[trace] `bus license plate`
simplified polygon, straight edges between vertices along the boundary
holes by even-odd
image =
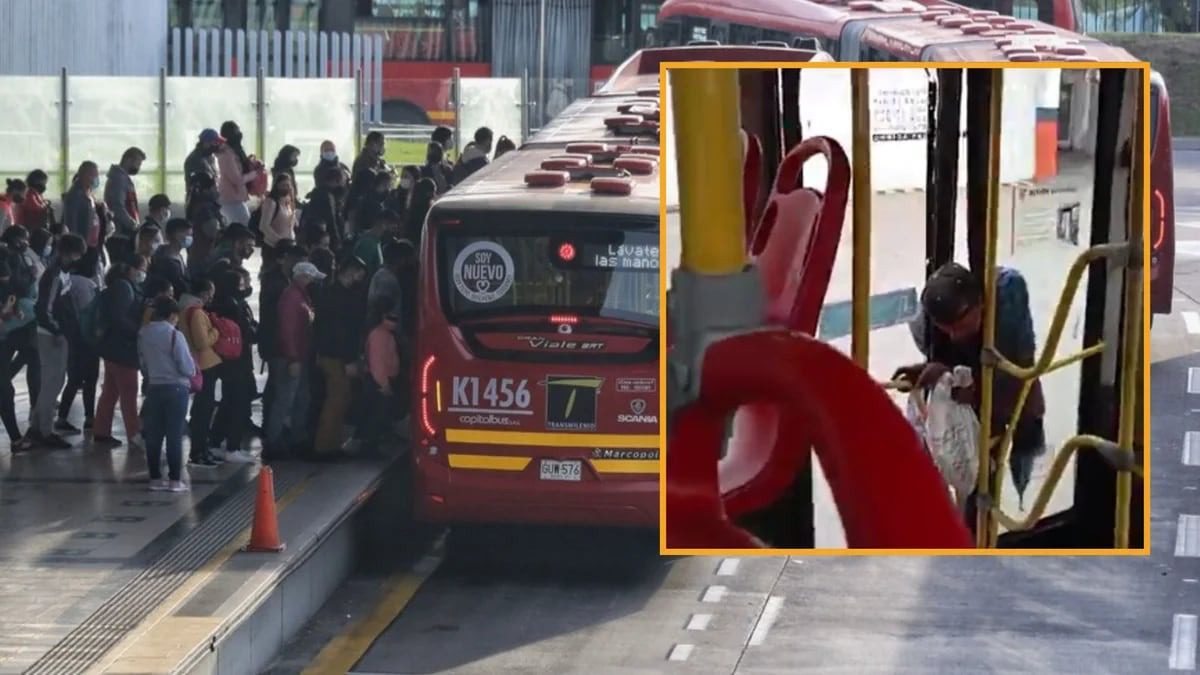
[[[542,460],[540,466],[540,480],[568,481],[580,481],[582,473],[582,462],[579,460],[569,460],[565,461],[551,460]]]

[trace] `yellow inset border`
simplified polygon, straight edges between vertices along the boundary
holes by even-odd
[[[659,439],[661,466],[659,477],[659,548],[662,555],[750,556],[791,555],[815,557],[844,556],[1148,556],[1150,552],[1151,474],[1150,358],[1150,285],[1148,274],[1143,275],[1142,395],[1144,476],[1143,481],[1143,547],[1135,549],[818,549],[767,548],[763,549],[686,549],[668,548],[666,540],[666,464],[668,448],[666,425],[667,405],[666,383],[667,345],[665,339],[660,341],[659,368],[659,403],[664,423],[660,424]],[[670,103],[666,98],[668,70],[813,69],[1043,69],[1076,70],[1114,69],[1142,71],[1142,147],[1145,170],[1143,174],[1143,269],[1149,269],[1150,249],[1150,138],[1149,117],[1150,95],[1150,63],[1145,61],[1073,63],[1067,62],[840,62],[726,62],[699,61],[695,62],[661,62],[659,70],[660,149],[666,147],[665,139]],[[667,169],[669,162],[660,162],[660,255],[666,260],[667,243]],[[666,298],[669,271],[660,264],[660,297]],[[667,317],[664,311],[660,316],[660,330],[664,336],[667,330]]]

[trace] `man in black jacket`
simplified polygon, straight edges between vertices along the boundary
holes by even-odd
[[[296,264],[307,259],[307,251],[290,240],[283,240],[276,246],[279,258],[261,271],[259,302],[258,352],[263,363],[270,363],[277,357],[279,321],[278,307],[280,299],[291,282],[292,271]],[[271,409],[274,393],[269,378],[262,394],[263,428],[267,428],[266,416]]]
[[[78,333],[78,315],[70,295],[70,270],[83,256],[88,249],[82,237],[66,233],[58,242],[57,255],[39,281],[39,294],[36,306],[37,338],[41,380],[28,435],[12,450],[17,451],[29,450],[37,445],[58,449],[70,448],[71,444],[53,432],[56,402],[65,384],[68,361],[68,335]]]
[[[348,191],[346,174],[338,167],[327,167],[320,172],[317,186],[307,197],[308,203],[302,211],[299,226],[299,236],[302,243],[316,240],[321,231],[328,233],[330,239],[329,248],[334,251],[340,251],[346,234],[345,220]]]
[[[355,256],[341,260],[334,282],[320,291],[315,309],[314,344],[318,365],[324,377],[325,392],[314,443],[314,451],[317,456],[330,457],[336,454],[341,447],[346,416],[353,390],[350,383],[358,375],[358,363],[363,353],[365,337],[364,333],[366,314],[366,283],[367,267],[365,262]]]

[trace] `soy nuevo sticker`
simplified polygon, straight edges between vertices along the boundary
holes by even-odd
[[[468,245],[457,255],[453,267],[453,278],[455,286],[460,294],[472,303],[483,304],[495,302],[504,296],[513,285],[515,268],[511,255],[498,243],[487,241],[478,241]]]

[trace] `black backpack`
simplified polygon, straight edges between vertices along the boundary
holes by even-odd
[[[263,234],[261,228],[262,206],[266,199],[271,199],[271,197],[266,197],[252,213],[246,226],[254,236],[256,241],[256,245],[261,248],[264,244]]]

